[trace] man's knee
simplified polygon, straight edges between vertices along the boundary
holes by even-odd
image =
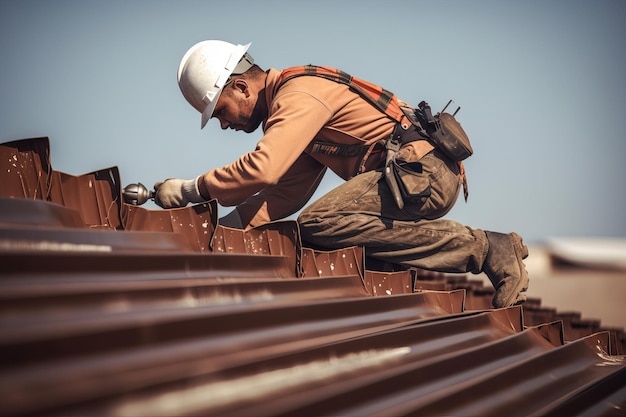
[[[313,220],[315,216],[312,210],[310,210],[310,206],[302,210],[299,215],[297,219],[298,224],[302,227],[304,226],[305,227],[310,224]]]

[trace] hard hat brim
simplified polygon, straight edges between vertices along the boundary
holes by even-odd
[[[203,111],[201,115],[201,129],[203,129],[209,120],[211,118],[222,91],[223,87],[222,87],[216,94],[213,100],[210,101],[207,105]]]

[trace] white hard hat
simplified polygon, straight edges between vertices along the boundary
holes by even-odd
[[[233,74],[241,74],[248,70],[253,64],[253,60],[247,52],[250,45],[236,45],[218,40],[206,40],[196,44],[187,51],[181,60],[178,71],[178,84],[186,100],[197,110],[202,114],[201,121],[201,128],[203,128],[211,117],[223,88]]]

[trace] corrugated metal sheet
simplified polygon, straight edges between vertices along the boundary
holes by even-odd
[[[118,415],[122,416],[170,415],[277,416],[452,415],[475,416],[525,415],[624,415],[626,411],[626,371],[623,329],[603,329],[600,322],[585,320],[574,312],[557,312],[533,298],[522,306],[496,310],[489,308],[493,290],[466,276],[415,270],[388,272],[367,270],[363,247],[324,252],[301,246],[296,222],[278,222],[247,232],[219,226],[215,202],[180,209],[152,211],[122,203],[120,175],[116,167],[75,177],[52,170],[47,137],[0,144],[0,401],[3,415]]]

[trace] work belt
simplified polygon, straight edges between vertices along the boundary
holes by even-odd
[[[396,124],[392,133],[387,139],[378,141],[368,145],[356,144],[341,144],[330,142],[317,140],[313,141],[311,152],[319,154],[352,157],[361,157],[358,170],[356,174],[360,174],[364,172],[366,162],[370,155],[381,152],[386,151],[386,155],[384,175],[398,205],[401,209],[403,205],[402,197],[396,182],[397,180],[391,168],[391,164],[400,148],[408,143],[420,140],[427,140],[428,136],[413,124],[405,121]],[[461,161],[457,162],[463,186],[465,200],[467,200],[468,194],[468,190],[466,176],[463,164]]]
[[[358,144],[340,144],[326,141],[314,140],[312,144],[311,153],[336,156],[355,157],[361,157],[357,171],[355,175],[363,173],[366,169],[365,165],[369,157],[373,154],[384,152],[386,140],[381,140],[368,145]]]

